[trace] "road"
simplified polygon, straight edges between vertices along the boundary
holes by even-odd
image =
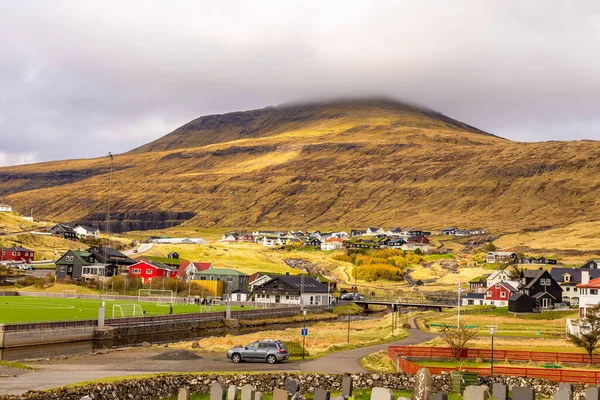
[[[202,359],[190,360],[172,360],[156,359],[170,350],[163,348],[136,348],[109,352],[105,354],[81,356],[60,360],[38,362],[29,364],[41,370],[35,372],[21,371],[0,367],[0,374],[17,375],[0,379],[0,394],[19,394],[29,390],[42,390],[100,378],[164,372],[203,372],[226,371],[278,371],[299,372],[354,373],[367,372],[360,366],[359,359],[374,352],[387,349],[388,345],[407,345],[421,343],[432,339],[435,335],[411,328],[407,338],[393,342],[333,353],[313,360],[296,360],[274,365],[263,363],[247,363],[235,364],[225,359],[222,353],[196,352]]]
[[[129,257],[132,256],[149,251],[153,246],[153,244],[151,243],[142,243],[142,244],[134,249],[126,250],[122,252],[125,255]],[[138,250],[135,253],[134,250]]]

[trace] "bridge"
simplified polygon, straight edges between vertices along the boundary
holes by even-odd
[[[448,298],[438,299],[414,298],[382,299],[373,298],[375,299],[356,300],[352,302],[364,308],[366,311],[370,305],[378,305],[385,306],[390,310],[397,311],[400,307],[425,309],[432,310],[441,311],[445,308],[453,308],[457,307],[457,300],[452,301]]]

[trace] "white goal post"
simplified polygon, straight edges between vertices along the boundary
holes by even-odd
[[[169,306],[175,304],[175,299],[174,294],[172,290],[166,290],[144,289],[138,289],[138,302],[155,302],[159,306]]]
[[[114,292],[106,292],[101,295],[101,299],[104,300],[114,301],[119,294],[120,293]]]
[[[74,290],[62,290],[62,296],[65,298],[70,298],[72,299],[77,298],[77,292]]]
[[[113,304],[112,309],[112,318],[119,318],[141,316],[143,315],[143,311],[140,304]]]

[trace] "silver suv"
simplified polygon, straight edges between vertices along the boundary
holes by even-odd
[[[260,340],[252,343],[244,347],[235,347],[228,351],[227,358],[236,363],[243,361],[253,361],[266,362],[273,364],[290,358],[286,346],[281,341],[273,340]]]

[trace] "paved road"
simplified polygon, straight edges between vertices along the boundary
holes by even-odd
[[[153,244],[151,243],[142,243],[141,245],[134,249],[126,250],[122,252],[125,255],[129,257],[149,251],[153,246]],[[135,253],[134,250],[138,250]]]
[[[409,329],[410,336],[402,340],[334,353],[317,359],[304,361],[296,360],[274,365],[263,363],[250,363],[234,364],[228,361],[219,353],[197,353],[203,358],[194,360],[162,360],[158,358],[169,349],[161,348],[138,348],[112,352],[105,354],[74,357],[63,360],[47,361],[30,364],[41,369],[35,372],[13,371],[14,372],[0,371],[1,372],[18,375],[0,379],[0,394],[18,394],[30,390],[40,390],[77,383],[88,380],[114,376],[120,376],[164,372],[202,372],[225,371],[278,371],[340,373],[353,373],[366,372],[359,364],[360,358],[377,351],[384,350],[390,345],[403,345],[416,344],[433,339],[434,335],[414,329]]]

